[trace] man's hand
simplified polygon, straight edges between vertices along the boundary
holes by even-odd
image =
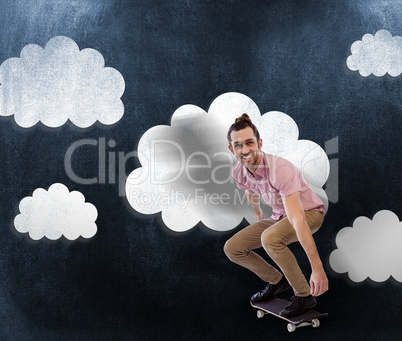
[[[256,220],[257,222],[266,218],[264,218],[262,210],[260,206],[260,195],[256,193],[251,190],[246,190],[245,193],[247,198],[253,207],[256,214]]]
[[[265,219],[264,215],[263,217],[263,212],[261,208],[258,209],[260,210],[256,210],[256,220],[257,222],[263,219]]]
[[[285,197],[284,202],[285,209],[289,220],[293,226],[296,232],[299,241],[305,251],[310,263],[312,271],[311,277],[310,279],[311,295],[318,296],[322,294],[328,290],[328,280],[324,270],[309,226],[306,220],[302,205],[300,201],[298,192],[297,192]]]
[[[323,269],[319,271],[313,271],[311,275],[310,280],[311,295],[316,296],[318,296],[324,293],[328,290],[328,280],[326,275]]]

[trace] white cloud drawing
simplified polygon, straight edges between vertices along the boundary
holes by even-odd
[[[95,49],[87,48],[80,51],[78,45],[70,38],[63,36],[58,36],[51,39],[44,48],[34,44],[26,45],[22,50],[19,58],[9,58],[0,65],[0,116],[7,116],[13,115],[17,124],[25,128],[31,127],[40,121],[48,127],[60,127],[69,119],[72,123],[81,128],[86,128],[98,121],[106,125],[113,124],[120,120],[124,113],[124,105],[120,99],[124,91],[125,83],[121,74],[115,68],[105,67],[104,57]]]
[[[402,282],[402,224],[397,215],[388,210],[381,210],[375,214],[372,220],[366,217],[362,216],[354,220],[353,227],[346,227],[340,230],[336,237],[336,244],[338,248],[331,253],[330,258],[330,264],[333,270],[339,273],[343,273],[347,272],[351,280],[355,282],[359,282],[364,281],[368,277],[374,281],[379,282],[385,281],[391,276],[397,281]]]
[[[374,36],[370,34],[365,34],[361,40],[354,42],[351,46],[351,54],[347,59],[347,67],[353,71],[358,70],[361,76],[366,77],[372,74],[379,77],[383,76],[388,72],[389,75],[395,77],[399,76],[402,72],[402,36],[393,36],[388,30],[383,29],[376,32]]]
[[[86,202],[83,194],[77,191],[70,192],[66,186],[60,183],[55,183],[49,187],[48,191],[41,188],[36,189],[31,196],[26,197],[22,199],[19,205],[20,214],[17,215],[14,220],[14,225],[17,231],[21,233],[28,233],[33,240],[38,240],[45,237],[51,240],[59,239],[63,235],[70,240],[74,240],[81,236],[85,238],[91,238],[97,233],[97,226],[95,222],[98,214],[97,210],[93,204]]]
[[[142,167],[135,169],[128,177],[126,184],[126,195],[129,203],[137,211],[144,214],[153,214],[162,211],[162,218],[167,227],[176,232],[189,230],[201,221],[206,226],[215,231],[226,231],[234,228],[245,218],[250,223],[255,221],[254,211],[247,201],[244,191],[238,189],[231,176],[231,168],[237,161],[229,151],[226,136],[228,130],[235,118],[246,112],[260,131],[263,142],[262,150],[286,158],[297,166],[327,207],[327,196],[322,187],[329,176],[329,162],[327,156],[320,146],[310,141],[298,139],[298,127],[291,117],[281,112],[274,111],[261,115],[257,106],[248,96],[233,92],[223,94],[215,99],[207,112],[197,106],[188,104],[180,107],[173,114],[170,125],[159,125],[148,130],[141,138],[138,145],[138,158]],[[270,206],[262,205],[264,215],[267,219],[272,213]]]

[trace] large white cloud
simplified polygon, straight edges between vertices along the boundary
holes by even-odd
[[[402,73],[402,37],[398,36],[394,36],[388,31],[383,29],[376,32],[374,36],[370,34],[365,34],[362,39],[353,43],[351,47],[351,54],[347,59],[347,64],[348,68],[354,71],[358,70],[361,76],[368,77],[371,73],[378,77],[383,76],[388,72],[389,75],[396,77]]]
[[[85,201],[84,195],[77,191],[70,192],[66,186],[60,183],[55,183],[49,187],[48,191],[41,188],[36,189],[31,196],[26,197],[22,199],[19,205],[20,214],[15,217],[14,221],[14,225],[17,231],[23,233],[28,232],[30,237],[35,240],[45,237],[51,240],[59,239],[63,235],[70,240],[74,240],[81,236],[85,238],[91,238],[96,234],[97,230],[96,220],[98,213],[94,205]]]
[[[360,282],[369,277],[372,281],[381,282],[386,281],[390,276],[394,277],[397,281],[402,282],[402,224],[397,215],[388,210],[383,210],[376,213],[371,221],[368,217],[361,216],[354,220],[353,227],[346,227],[340,230],[336,237],[336,244],[338,248],[331,253],[330,258],[330,264],[333,270],[339,273],[343,273],[347,272],[351,280],[355,282]]]
[[[231,168],[237,161],[229,151],[226,137],[228,129],[237,117],[246,112],[259,129],[263,143],[263,150],[269,153],[281,156],[291,161],[298,167],[327,207],[327,196],[322,187],[328,178],[329,170],[328,156],[316,143],[305,140],[298,140],[298,129],[296,123],[286,114],[275,111],[261,115],[257,105],[248,97],[242,94],[233,92],[224,94],[215,99],[207,112],[194,105],[183,105],[174,112],[171,121],[171,126],[161,125],[149,129],[141,138],[138,145],[138,157],[142,167],[135,169],[128,177],[126,184],[126,194],[128,201],[135,210],[144,214],[152,214],[162,211],[162,218],[167,227],[175,231],[185,231],[193,227],[199,222],[214,230],[223,231],[234,229],[245,217],[249,223],[255,221],[254,211],[247,201],[243,190],[238,189],[231,176]],[[271,207],[262,204],[264,215],[267,219],[271,214]]]
[[[51,127],[58,127],[64,124],[68,119],[77,126],[83,128],[89,127],[97,121],[107,125],[116,123],[124,113],[124,105],[120,99],[124,91],[125,85],[123,77],[115,68],[105,67],[104,59],[99,52],[91,48],[87,48],[80,51],[78,45],[70,38],[63,36],[58,36],[51,39],[44,48],[34,44],[27,45],[22,50],[19,58],[9,58],[0,65],[0,115],[5,116],[13,115],[17,124],[25,128],[31,127],[40,121],[45,125]]]

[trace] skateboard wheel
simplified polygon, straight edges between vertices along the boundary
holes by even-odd
[[[294,324],[290,323],[287,325],[287,328],[289,332],[294,332],[296,330],[296,326]]]
[[[257,317],[259,318],[263,318],[265,314],[264,311],[260,310],[258,310],[257,313]]]
[[[312,327],[315,328],[319,327],[320,323],[319,319],[313,319],[312,322]]]

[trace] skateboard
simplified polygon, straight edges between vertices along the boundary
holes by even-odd
[[[296,328],[306,326],[311,326],[315,328],[319,327],[320,323],[319,319],[328,315],[327,313],[321,313],[315,310],[311,309],[307,311],[301,315],[287,318],[279,315],[280,310],[281,311],[290,304],[290,301],[278,298],[275,297],[267,301],[259,302],[250,302],[251,306],[258,309],[257,313],[257,317],[260,318],[264,317],[265,314],[271,314],[289,322],[286,329],[290,332],[294,332]]]

